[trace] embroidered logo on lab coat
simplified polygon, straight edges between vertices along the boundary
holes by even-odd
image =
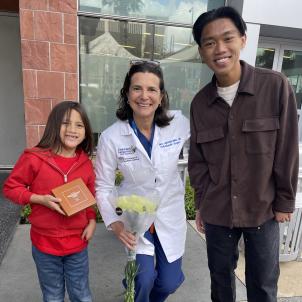
[[[118,151],[118,159],[119,161],[124,163],[129,162],[138,161],[139,159],[139,158],[136,154],[136,147],[133,145],[132,145],[128,147],[124,147],[118,148],[117,153]]]
[[[132,145],[128,147],[124,147],[118,148],[118,155],[121,156],[130,155],[135,153],[136,151],[136,147],[133,145]]]
[[[119,161],[124,163],[129,162],[138,161],[139,159],[139,157],[135,155],[136,156],[129,157],[125,157],[119,156],[118,159]]]

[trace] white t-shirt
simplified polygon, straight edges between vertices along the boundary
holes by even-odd
[[[234,99],[237,92],[240,81],[239,81],[234,84],[230,86],[226,87],[219,87],[217,84],[217,91],[218,95],[226,101],[229,105],[231,108]]]

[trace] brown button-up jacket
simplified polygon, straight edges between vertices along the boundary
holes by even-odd
[[[294,209],[298,174],[298,139],[297,110],[295,98],[293,91],[285,76],[280,73],[265,69],[255,68],[241,61],[241,77],[238,91],[231,107],[217,94],[216,79],[214,75],[212,82],[205,86],[194,98],[191,105],[191,136],[188,166],[191,184],[196,191],[196,208],[200,210],[203,221],[212,224],[230,227],[253,227],[258,226],[274,216],[273,211],[292,213]]]

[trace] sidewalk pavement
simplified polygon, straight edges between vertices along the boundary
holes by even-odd
[[[278,301],[281,302],[291,301],[292,302],[302,302],[302,259],[298,260],[299,261],[280,262],[280,276],[278,282]],[[238,279],[245,285],[245,261],[244,250],[241,248],[239,248],[240,254],[235,273]],[[197,231],[195,221],[192,220],[187,222],[195,229],[197,234],[204,240],[205,236]]]
[[[29,235],[29,225],[16,225],[19,218],[20,207],[5,200],[2,195],[2,184],[8,173],[0,172],[0,179],[0,219],[0,302],[35,302],[42,301],[34,264],[31,255],[31,245]],[[89,245],[90,267],[90,281],[94,302],[122,302],[123,288],[121,284],[126,257],[122,246],[111,232],[107,231],[103,224],[98,224],[95,236]],[[195,231],[195,225],[192,220],[188,225],[186,251],[183,261],[183,268],[186,278],[185,282],[176,292],[168,298],[167,302],[210,302],[210,280],[207,264],[206,247],[204,239],[201,234]],[[289,298],[279,298],[278,302],[302,302],[302,262],[293,261],[286,263],[281,263],[281,275],[279,281],[279,296]],[[246,290],[244,284],[244,258],[242,254],[238,263],[236,285],[237,283],[237,302],[246,300]]]
[[[41,294],[36,275],[35,267],[31,255],[31,245],[29,235],[29,225],[17,225],[14,235],[1,264],[0,269],[0,302],[38,302],[42,301]],[[103,224],[97,224],[97,229],[94,237],[89,246],[90,268],[90,280],[91,288],[95,302],[123,302],[123,288],[121,284],[126,257],[122,246],[111,232],[107,231]],[[188,228],[186,247],[186,251],[183,261],[183,268],[186,278],[185,282],[176,292],[168,298],[167,302],[210,302],[210,283],[209,272],[207,266],[207,259],[205,242],[189,223]],[[240,279],[236,278],[237,292],[237,302],[242,301],[246,301],[246,292],[244,284]],[[278,302],[302,302],[302,297],[290,297],[288,298],[279,298]]]
[[[29,235],[29,225],[18,225],[12,240],[4,257],[0,267],[0,302],[38,302],[42,301],[34,264],[31,255],[31,245]],[[123,302],[123,288],[121,283],[126,257],[123,247],[114,236],[113,234],[105,229],[104,224],[97,224],[97,229],[94,237],[89,246],[90,268],[90,280],[91,288],[95,302]],[[210,302],[210,280],[207,265],[207,261],[205,243],[191,226],[188,223],[188,229],[186,247],[186,253],[183,260],[183,268],[186,278],[185,282],[176,292],[168,298],[167,302]],[[237,279],[237,301],[246,301],[245,287],[241,281]]]

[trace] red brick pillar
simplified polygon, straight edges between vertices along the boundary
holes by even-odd
[[[23,83],[25,114],[26,139],[28,147],[34,146],[38,142],[42,135],[44,130],[48,115],[54,105],[63,100],[78,100],[78,72],[77,21],[77,0],[20,0],[20,22]]]

